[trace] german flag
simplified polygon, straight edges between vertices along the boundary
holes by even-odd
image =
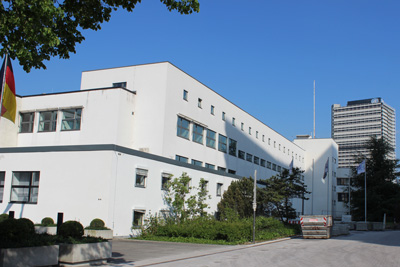
[[[1,116],[10,120],[15,123],[16,111],[16,104],[15,85],[14,76],[12,66],[10,61],[8,55],[6,55],[0,72],[0,76],[2,84],[1,91]]]

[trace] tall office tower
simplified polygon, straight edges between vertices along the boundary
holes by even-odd
[[[349,167],[356,166],[355,160],[355,156],[362,154],[367,156],[366,142],[373,136],[385,139],[394,149],[396,144],[395,129],[395,110],[389,106],[380,98],[366,99],[347,102],[347,106],[341,107],[339,103],[332,105],[332,125],[331,136],[336,141],[339,146],[339,163],[338,167]],[[388,156],[395,160],[395,152]]]

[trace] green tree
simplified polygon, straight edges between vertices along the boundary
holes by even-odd
[[[101,29],[101,24],[110,20],[112,11],[114,11],[121,8],[131,12],[141,0],[87,0],[83,1],[75,0],[2,0],[0,6],[0,55],[4,56],[7,52],[12,59],[17,58],[25,71],[28,72],[33,68],[47,68],[42,61],[49,60],[51,57],[58,56],[63,59],[68,59],[71,53],[75,53],[75,47],[77,43],[81,43],[85,39],[82,34],[82,30],[90,29],[96,31]],[[199,12],[199,4],[198,0],[160,0],[170,11],[175,10],[182,14],[189,14],[193,12]]]
[[[189,218],[192,218],[198,216],[203,216],[207,214],[205,210],[209,207],[206,202],[207,198],[211,198],[208,194],[207,186],[207,182],[202,178],[199,183],[199,187],[190,186],[191,179],[186,173],[182,173],[180,177],[172,179],[167,183],[166,187],[166,191],[164,197],[166,203],[170,209],[171,217],[178,222],[181,222]],[[198,192],[195,194],[190,194],[191,190],[195,190]]]
[[[241,179],[232,182],[225,193],[224,191],[223,197],[217,206],[218,208],[219,218],[222,220],[233,220],[241,218],[248,218],[253,216],[253,208],[254,184],[254,179],[245,177]],[[262,193],[257,187],[257,214],[263,214],[262,201]]]
[[[367,220],[372,221],[382,221],[385,212],[389,218],[393,219],[397,213],[397,211],[400,201],[400,185],[393,183],[398,175],[396,169],[398,166],[398,160],[389,159],[389,156],[394,152],[394,148],[381,138],[372,137],[368,142],[367,147],[369,152],[368,155],[361,155],[357,156],[357,162],[360,163],[366,158],[367,201]],[[353,173],[351,181],[352,188],[350,206],[351,204],[351,214],[355,220],[365,220],[365,173],[357,174],[356,168],[353,168]],[[395,219],[399,221],[400,217]]]
[[[264,206],[273,214],[280,217],[282,221],[284,220],[288,221],[288,219],[297,217],[296,216],[295,210],[292,206],[292,198],[298,198],[306,200],[309,199],[305,196],[311,192],[306,190],[306,186],[302,180],[300,175],[305,171],[302,171],[298,168],[293,168],[291,174],[287,169],[277,176],[272,176],[271,178],[261,181],[267,186],[263,189],[264,193],[264,200],[265,198]]]

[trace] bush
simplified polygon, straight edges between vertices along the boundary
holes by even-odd
[[[0,222],[1,222],[9,218],[9,215],[7,214],[0,214]]]
[[[105,225],[104,221],[98,218],[91,220],[90,226],[85,228],[85,229],[96,230],[106,230],[108,229]]]
[[[59,227],[58,232],[59,235],[66,238],[70,237],[78,239],[83,237],[84,231],[82,224],[76,221],[66,221]]]
[[[49,217],[46,217],[42,219],[41,224],[43,226],[50,226],[55,224],[53,219]]]
[[[33,222],[28,219],[24,218],[18,219],[10,219],[10,218],[0,222],[0,240],[3,241],[16,242],[20,240],[30,239],[35,233],[34,226]]]

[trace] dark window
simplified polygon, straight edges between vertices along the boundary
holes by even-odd
[[[188,100],[188,91],[184,90],[183,91],[183,100],[189,101]]]
[[[13,172],[12,184],[11,193],[11,202],[20,203],[25,203],[36,204],[38,200],[39,178],[39,172]]]
[[[240,150],[238,152],[238,156],[239,158],[244,160],[245,158],[245,152]]]
[[[258,165],[259,165],[259,157],[254,156],[254,163]]]
[[[197,160],[192,159],[192,164],[198,166],[202,166],[202,162]]]
[[[134,210],[133,221],[133,227],[137,227],[138,228],[142,226],[143,224],[143,220],[145,213],[145,211],[141,210]]]
[[[219,135],[219,141],[218,150],[225,153],[227,152],[227,137],[220,134]]]
[[[348,193],[338,193],[338,202],[348,202]]]
[[[148,174],[148,170],[142,169],[137,168],[136,171],[136,175],[135,186],[138,187],[146,187],[146,182]]]
[[[202,99],[200,98],[198,98],[198,107],[201,108],[202,108]]]
[[[237,143],[237,141],[232,139],[229,139],[229,154],[236,157]]]
[[[184,118],[178,117],[177,130],[177,135],[186,139],[189,139],[189,128],[190,122]]]
[[[176,155],[176,160],[182,162],[188,163],[188,158],[182,156]]]
[[[218,168],[218,171],[225,172],[226,172],[226,168],[218,166],[217,170]]]
[[[261,159],[261,163],[259,164],[263,167],[266,167],[266,161],[263,159]]]
[[[206,168],[215,170],[215,165],[207,163],[205,163],[205,166]]]
[[[348,179],[344,178],[337,178],[337,185],[343,185],[341,186],[348,185]]]
[[[272,164],[272,170],[275,171],[277,170],[277,165],[276,164]]]
[[[222,190],[223,184],[221,183],[217,183],[217,187],[216,194],[217,196],[221,196],[222,194]]]
[[[206,144],[208,147],[215,148],[216,146],[216,132],[215,132],[211,130],[207,129]]]
[[[127,82],[115,82],[117,83],[113,83],[113,87],[118,88],[126,88],[127,86]]]
[[[203,144],[203,136],[204,128],[202,126],[195,124],[193,126],[193,133],[192,140],[197,143]]]
[[[20,127],[19,132],[22,133],[32,133],[33,131],[34,122],[35,114],[34,112],[29,112],[25,113],[20,113]]]
[[[214,115],[215,109],[215,108],[212,104],[211,107],[210,113],[213,115]]]
[[[253,160],[253,155],[248,153],[246,155],[246,160],[250,162],[254,161]]]
[[[236,174],[236,171],[234,170],[228,169],[228,173],[232,174]]]
[[[267,161],[267,168],[270,169],[271,169],[271,162]]]
[[[161,182],[161,189],[163,190],[167,190],[168,181],[169,182],[170,182],[172,175],[167,173],[162,173]]]

